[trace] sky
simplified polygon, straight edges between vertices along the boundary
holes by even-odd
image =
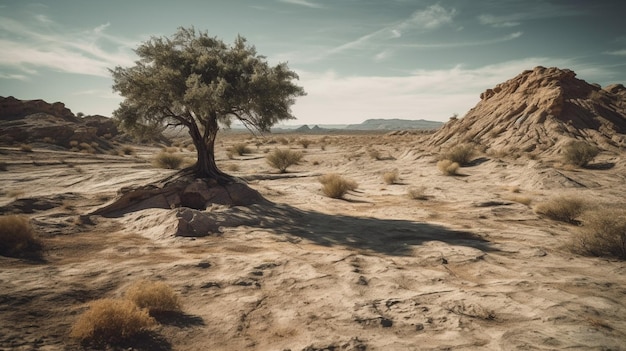
[[[351,124],[374,118],[395,118],[446,121],[455,113],[461,117],[478,103],[481,92],[536,66],[567,68],[575,71],[578,78],[604,86],[615,83],[626,84],[626,3],[622,0],[332,0],[122,0],[58,0],[52,1],[0,0],[0,96],[13,96],[19,99],[42,99],[48,102],[61,101],[75,113],[111,115],[123,98],[112,91],[111,68],[132,66],[137,58],[133,50],[151,37],[171,36],[180,27],[194,27],[231,44],[240,34],[273,64],[285,62],[299,75],[299,84],[308,92],[291,107],[296,120],[284,124]]]

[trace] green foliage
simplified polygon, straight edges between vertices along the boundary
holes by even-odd
[[[301,160],[303,156],[301,152],[294,151],[286,149],[275,149],[274,151],[266,156],[267,163],[272,167],[278,169],[280,173],[284,173],[289,166],[298,164]]]
[[[563,158],[565,163],[573,165],[580,167],[584,167],[590,162],[597,156],[599,152],[598,148],[584,141],[573,141],[564,146],[563,151]]]
[[[210,36],[205,32],[198,32],[193,28],[181,28],[171,37],[154,37],[139,46],[136,50],[139,59],[133,67],[124,68],[119,66],[111,71],[114,81],[113,89],[121,94],[125,99],[113,114],[123,126],[130,127],[142,124],[161,126],[166,123],[188,128],[195,145],[207,149],[198,151],[198,156],[205,155],[209,160],[198,160],[199,176],[215,177],[218,172],[214,165],[214,142],[220,124],[229,125],[234,118],[250,128],[265,131],[279,121],[293,119],[290,108],[297,97],[305,95],[304,90],[293,83],[298,77],[284,62],[271,67],[264,57],[258,54],[253,46],[248,45],[245,38],[238,36],[232,45],[227,45],[221,40]]]
[[[322,191],[325,195],[329,197],[338,199],[343,197],[348,191],[352,191],[358,189],[358,184],[353,180],[344,178],[338,174],[330,173],[319,177],[319,181],[322,185]]]

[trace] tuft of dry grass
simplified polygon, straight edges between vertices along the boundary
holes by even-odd
[[[597,156],[599,152],[598,148],[584,141],[572,141],[564,146],[562,155],[565,163],[575,166],[582,167],[586,166],[590,162]]]
[[[232,164],[227,165],[226,168],[228,171],[232,172],[236,172],[240,170],[240,168],[238,164],[230,163]]]
[[[444,175],[451,176],[459,174],[457,172],[460,166],[459,163],[446,159],[444,159],[437,162],[437,167]]]
[[[557,196],[535,206],[534,211],[536,213],[547,217],[554,220],[570,223],[577,223],[576,221],[577,217],[581,215],[585,209],[586,205],[584,200],[578,197],[572,196]]]
[[[118,299],[100,299],[94,301],[89,304],[89,309],[84,312],[76,321],[71,329],[70,336],[84,342],[88,341],[112,343],[123,341],[133,337],[147,330],[151,327],[156,324],[155,319],[150,316],[147,310],[143,310],[130,300]]]
[[[156,167],[168,169],[179,169],[185,159],[181,156],[176,154],[172,154],[167,152],[161,152],[154,158],[153,163]]]
[[[574,251],[584,254],[602,257],[614,257],[626,260],[626,210],[622,209],[597,209],[585,212],[582,216],[582,222],[583,226],[580,233],[574,238],[573,247]]]
[[[330,173],[319,177],[318,179],[322,186],[322,192],[327,196],[333,198],[342,198],[348,191],[352,191],[358,189],[358,184],[354,180],[348,179],[342,177],[338,174],[334,173]]]
[[[463,144],[452,147],[442,154],[440,158],[442,160],[447,160],[457,163],[461,166],[467,165],[472,159],[476,152],[475,147],[471,144]]]
[[[145,280],[141,280],[129,287],[124,297],[133,302],[139,307],[148,310],[151,314],[163,312],[175,312],[181,310],[181,304],[178,296],[170,286],[165,283]]]
[[[243,155],[251,153],[251,151],[246,143],[240,143],[233,145],[229,150],[230,152],[239,156],[243,156]]]
[[[383,179],[385,183],[390,185],[393,184],[397,183],[399,180],[399,172],[397,169],[393,169],[395,170],[389,172],[385,172],[383,175]]]
[[[305,149],[309,148],[308,147],[312,142],[310,140],[306,139],[301,139],[297,142]]]
[[[425,193],[426,187],[424,186],[417,186],[413,187],[410,187],[407,192],[408,196],[412,199],[417,200],[426,200],[429,198],[428,197]]]
[[[27,144],[21,144],[20,146],[20,150],[24,152],[33,152],[33,149],[31,145]]]
[[[269,165],[274,168],[278,169],[280,173],[285,173],[288,167],[298,164],[301,160],[303,156],[301,152],[294,151],[286,149],[275,149],[274,151],[266,156],[266,160]]]
[[[135,153],[135,149],[131,146],[126,145],[122,147],[121,150],[120,149],[122,155],[134,155]]]
[[[0,217],[0,255],[15,257],[40,256],[43,247],[41,241],[36,237],[35,232],[29,221],[28,217],[21,215],[5,215]]]
[[[382,158],[381,154],[379,150],[373,148],[369,148],[367,152],[370,157],[375,160],[381,160]]]

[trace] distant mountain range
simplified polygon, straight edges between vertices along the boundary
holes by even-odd
[[[289,130],[301,133],[323,133],[329,131],[343,130],[360,131],[385,131],[408,130],[435,130],[440,128],[445,123],[436,121],[418,120],[392,119],[369,119],[359,124],[323,124],[311,126],[307,125],[295,126],[284,126],[273,128],[271,129],[276,132]]]

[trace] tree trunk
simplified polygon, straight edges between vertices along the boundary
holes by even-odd
[[[198,127],[195,123],[191,123],[189,130],[189,132],[197,151],[197,162],[195,166],[195,174],[197,178],[203,178],[214,179],[220,184],[224,184],[232,182],[232,177],[219,170],[215,162],[215,141],[219,128],[216,120],[211,119],[208,124],[203,137]]]

